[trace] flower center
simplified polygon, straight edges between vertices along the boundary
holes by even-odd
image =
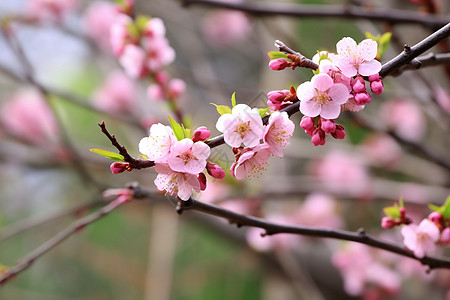
[[[237,132],[241,137],[242,139],[247,133],[247,132],[251,131],[250,126],[250,121],[246,121],[248,122],[243,122],[239,123],[234,132]]]
[[[314,100],[320,104],[321,105],[326,104],[327,102],[332,100],[330,96],[325,92],[322,92],[317,89],[315,89],[316,93]]]
[[[191,161],[192,160],[199,160],[190,152],[184,152],[176,156],[179,158],[184,161],[184,163],[185,165]]]

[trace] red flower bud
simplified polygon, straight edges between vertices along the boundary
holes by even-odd
[[[225,176],[226,175],[224,170],[218,165],[214,163],[208,162],[207,163],[206,167],[208,174],[217,179],[223,179]]]
[[[211,134],[209,130],[205,126],[201,126],[194,131],[192,140],[194,141],[192,142],[203,141],[210,137]]]

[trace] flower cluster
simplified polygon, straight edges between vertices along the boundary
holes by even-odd
[[[206,167],[208,174],[221,180],[225,175],[224,171],[217,165],[206,161],[210,155],[210,148],[203,141],[210,137],[210,131],[205,127],[201,127],[194,131],[193,138],[176,136],[173,129],[160,123],[151,126],[149,136],[142,139],[139,144],[139,150],[146,158],[155,162],[155,168],[158,173],[157,177],[154,182],[159,191],[165,191],[171,195],[176,195],[183,200],[188,200],[192,193],[192,190],[199,192],[206,188],[206,177],[203,172]]]
[[[300,101],[300,112],[305,116],[302,120],[301,127],[309,134],[314,145],[324,145],[328,134],[337,139],[342,139],[346,136],[343,126],[335,123],[334,119],[338,118],[342,110],[358,111],[363,109],[366,104],[371,102],[371,97],[366,88],[364,76],[368,79],[372,93],[379,96],[383,91],[383,84],[378,73],[381,69],[381,63],[375,59],[377,55],[377,42],[370,39],[365,39],[359,45],[351,37],[345,37],[337,43],[337,54],[324,51],[320,52],[314,56],[312,61],[316,63],[319,67],[312,79],[299,85],[296,92],[297,97]],[[289,62],[284,58],[275,58],[268,64],[272,70],[281,70],[291,66],[295,61]],[[269,93],[270,106],[275,110],[284,108],[278,104],[282,96],[279,91],[274,91]],[[286,57],[292,59],[292,53]]]
[[[440,207],[429,205],[434,211],[426,218],[421,221],[419,225],[412,223],[411,219],[406,216],[406,210],[401,200],[400,202],[400,206],[386,207],[384,211],[386,215],[382,220],[382,227],[385,228],[393,228],[392,227],[405,224],[401,229],[401,233],[404,239],[403,242],[406,248],[412,251],[417,258],[422,258],[426,255],[434,252],[436,248],[436,245],[446,245],[450,244],[450,196],[445,203],[445,204]]]
[[[233,107],[231,113],[226,113],[221,116],[217,122],[216,127],[219,131],[224,133],[224,137],[225,143],[232,147],[235,155],[235,161],[232,165],[230,170],[232,174],[239,180],[258,173],[265,168],[267,162],[271,155],[282,157],[284,148],[289,144],[289,139],[292,135],[295,127],[293,123],[288,117],[287,112],[275,112],[270,115],[267,125],[264,125],[261,117],[260,112],[257,108],[251,108],[244,104],[238,104]]]

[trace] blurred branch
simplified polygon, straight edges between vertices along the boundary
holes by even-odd
[[[121,205],[129,201],[129,198],[122,198],[127,196],[118,194],[118,197],[105,206],[93,213],[76,221],[65,229],[61,231],[20,260],[17,264],[0,274],[0,285],[15,277],[17,275],[29,267],[38,259],[72,235],[83,230],[87,226],[104,217]],[[131,185],[128,189],[134,189]]]
[[[236,2],[209,0],[181,0],[183,6],[199,5],[213,7],[230,9],[242,11],[260,17],[272,17],[276,15],[293,17],[310,18],[339,18],[355,20],[356,19],[366,19],[374,21],[388,22],[394,24],[419,24],[432,29],[438,28],[450,22],[450,16],[443,16],[429,15],[408,11],[393,9],[364,9],[352,6],[314,5],[267,3],[258,3]]]
[[[17,235],[23,232],[37,227],[56,220],[68,216],[76,216],[85,211],[98,206],[105,202],[103,201],[96,200],[89,202],[75,205],[71,207],[63,209],[59,211],[45,216],[32,219],[29,218],[18,222],[5,228],[0,231],[0,242],[4,241]]]
[[[235,224],[239,227],[244,226],[257,227],[265,230],[265,235],[271,235],[283,233],[294,234],[323,238],[328,238],[356,242],[414,259],[420,261],[423,265],[427,265],[430,269],[445,268],[450,269],[450,260],[442,258],[427,256],[420,258],[415,257],[413,253],[406,249],[402,245],[379,239],[367,234],[362,227],[356,232],[342,230],[330,229],[306,226],[298,226],[284,225],[271,222],[261,218],[247,215],[239,214],[221,207],[206,203],[191,198],[187,201],[178,201],[177,212],[181,214],[184,211],[191,210],[200,212],[222,218],[227,219],[230,223]],[[133,190],[136,194],[133,196],[137,199],[142,198],[153,197],[154,193],[142,187],[135,185]],[[172,202],[177,200],[170,198]]]
[[[433,66],[450,64],[450,53],[434,54],[436,53],[429,53],[429,54],[421,56],[416,57],[416,59],[412,62],[399,68],[395,73],[396,76],[401,74],[402,73],[407,70],[415,70],[420,68]]]

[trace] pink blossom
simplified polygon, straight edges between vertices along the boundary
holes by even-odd
[[[168,164],[171,169],[178,172],[182,172],[194,174],[198,174],[205,168],[206,164],[206,160],[210,154],[210,147],[203,142],[194,142],[190,139],[186,138],[172,144],[172,145],[168,159]]]
[[[173,62],[175,58],[175,52],[173,48],[169,45],[169,41],[164,37],[157,36],[152,38],[144,37],[142,40],[143,47],[146,53],[145,65],[149,70],[153,72],[157,72],[161,70],[165,66]]]
[[[238,147],[242,144],[247,147],[252,147],[257,146],[260,142],[264,129],[261,117],[257,108],[252,109],[248,106],[244,104],[237,104],[232,110],[232,114],[224,114],[217,120],[216,127],[220,132],[224,133],[224,139],[227,144],[232,147]]]
[[[300,110],[302,114],[310,117],[314,117],[319,115],[327,119],[334,119],[339,116],[341,109],[341,105],[345,103],[351,96],[346,86],[340,83],[335,84],[330,76],[326,74],[319,74],[314,76],[310,82],[306,82],[300,85],[297,90],[297,96],[300,101]]]
[[[332,228],[339,228],[343,222],[337,213],[337,204],[335,200],[330,196],[326,194],[320,193],[312,193],[307,196],[304,202],[294,214],[293,217],[296,224],[319,227]]]
[[[257,174],[264,169],[266,165],[271,153],[267,144],[261,144],[253,148],[246,148],[238,157],[237,161],[231,166],[230,170],[233,176],[240,180],[249,176]]]
[[[278,111],[293,103],[292,101],[286,100],[291,98],[290,97],[288,98],[288,96],[292,93],[288,90],[275,90],[273,91],[272,91],[267,94],[268,98],[268,102],[267,103],[271,108],[274,111]]]
[[[27,9],[30,16],[42,20],[48,20],[52,21],[56,20],[57,21],[61,19],[63,15],[75,10],[75,9],[78,4],[78,0],[30,0],[27,4]]]
[[[264,142],[269,145],[269,150],[273,156],[283,157],[283,152],[284,148],[290,144],[289,139],[292,135],[294,131],[295,125],[289,118],[287,112],[281,112],[275,111],[270,117],[267,125],[264,130],[263,137]]]
[[[96,1],[91,3],[85,12],[83,18],[83,24],[84,30],[88,36],[104,50],[111,52],[111,34],[110,36],[111,27],[114,23],[118,15],[117,6],[110,2],[106,1]]]
[[[202,31],[208,42],[212,45],[218,47],[225,47],[242,42],[247,38],[251,31],[251,24],[249,19],[246,14],[238,11],[222,10],[214,10],[205,16],[202,23]]]
[[[113,53],[117,56],[122,55],[125,49],[125,46],[131,42],[131,38],[128,27],[133,25],[133,20],[129,16],[122,14],[118,14],[113,23],[110,27],[110,34],[109,32],[110,40],[110,44],[112,48]]]
[[[165,95],[161,85],[154,83],[155,84],[150,84],[147,89],[147,94],[149,98],[150,99],[154,101],[161,101],[165,100]]]
[[[157,177],[154,182],[158,190],[165,191],[172,196],[176,195],[182,200],[188,200],[192,194],[192,188],[197,192],[201,192],[201,188],[199,180],[196,175],[188,173],[177,172],[172,170],[167,164],[161,164],[157,163],[155,166],[155,169],[158,173]]]
[[[166,29],[163,21],[159,18],[151,18],[147,23],[145,27],[145,32],[143,33],[147,36],[152,38],[157,37],[164,37],[166,32]]]
[[[170,80],[168,89],[169,97],[176,99],[177,99],[185,92],[186,88],[186,84],[183,80],[178,78],[173,78],[175,79]]]
[[[199,141],[203,141],[209,138],[211,134],[207,127],[203,126],[201,126],[194,131],[192,139],[195,142]]]
[[[137,104],[137,96],[135,87],[133,82],[121,71],[115,71],[109,75],[103,84],[96,92],[94,96],[94,105],[98,108],[105,111],[118,114],[119,113],[132,112]]]
[[[34,91],[30,90],[28,91],[21,91],[11,96],[11,97],[3,106],[0,113],[2,122],[5,130],[10,133],[37,145],[45,145],[50,141],[54,141],[59,131],[56,120],[49,106],[46,102],[42,95]]]
[[[415,104],[413,100],[407,99],[395,99],[383,103],[380,110],[381,119],[401,137],[409,141],[419,141],[424,137],[426,129],[426,120],[420,108]]]
[[[175,136],[171,127],[159,123],[151,126],[150,131],[149,137],[142,138],[139,144],[139,151],[148,157],[148,159],[159,163],[167,163],[168,156],[171,148],[173,144],[177,141]]]
[[[141,78],[145,76],[148,71],[145,65],[146,55],[144,51],[139,47],[133,44],[129,44],[125,46],[122,56],[120,56],[119,61],[125,72],[128,76],[134,79]]]
[[[441,235],[440,242],[445,245],[446,245],[450,244],[450,227],[446,227],[441,233]]]
[[[364,109],[365,105],[364,103],[357,103],[354,97],[352,97],[348,99],[348,100],[345,104],[341,106],[341,110],[344,111],[351,111],[355,112],[360,111]]]
[[[378,73],[381,69],[381,63],[375,59],[377,52],[377,42],[367,38],[357,45],[353,39],[349,37],[345,37],[338,42],[336,46],[337,48],[337,52],[340,58],[338,64],[338,66],[344,75],[348,77],[352,77],[358,74],[365,76],[369,76]]]
[[[395,168],[400,162],[402,158],[403,153],[401,148],[395,140],[389,136],[385,134],[372,134],[362,142],[361,150],[368,159],[371,164],[379,167],[383,167],[391,169]]]
[[[414,255],[418,258],[423,258],[427,254],[434,252],[436,246],[436,242],[438,242],[440,237],[440,232],[438,228],[434,223],[427,219],[423,219],[418,226],[414,224],[407,225],[402,228],[401,233],[404,239],[403,242],[406,247],[410,250],[414,252]]]

